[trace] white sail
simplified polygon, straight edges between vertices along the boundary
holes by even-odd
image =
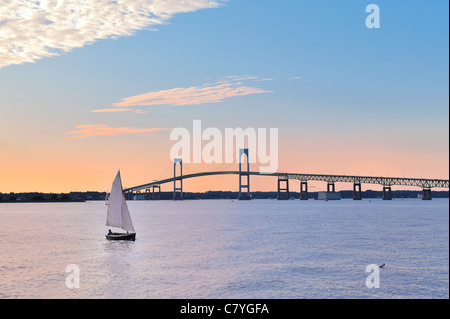
[[[117,174],[112,186],[108,201],[107,219],[106,224],[107,226],[116,227],[123,229],[130,232],[135,232],[131,219],[125,198],[122,190],[122,186],[120,174],[120,170]]]

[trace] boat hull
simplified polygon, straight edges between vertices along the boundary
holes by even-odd
[[[112,233],[114,234],[109,234],[105,235],[107,240],[112,240],[116,241],[121,240],[131,241],[135,241],[135,238],[136,234],[134,233]]]

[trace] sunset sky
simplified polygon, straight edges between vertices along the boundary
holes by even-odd
[[[298,0],[294,1],[218,0],[98,0],[20,1],[0,0],[0,192],[34,192],[107,191],[120,168],[124,187],[130,187],[172,176],[170,149],[176,142],[170,140],[171,129],[181,127],[192,130],[193,120],[202,120],[202,128],[279,128],[279,172],[434,178],[449,179],[449,1],[410,1]],[[238,176],[185,180],[185,191],[237,190]],[[366,6],[373,3],[380,7],[380,28],[366,28]],[[275,178],[260,177],[252,180],[252,190],[276,190]],[[212,164],[185,164],[184,173],[213,170],[228,165]],[[350,189],[351,185],[337,185],[337,189]],[[163,190],[170,191],[173,185],[166,185]],[[378,187],[365,185],[363,189]]]

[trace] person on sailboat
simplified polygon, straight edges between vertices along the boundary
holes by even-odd
[[[113,234],[109,228],[108,233],[108,235],[113,235]]]

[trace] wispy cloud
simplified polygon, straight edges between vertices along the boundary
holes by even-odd
[[[123,127],[118,127],[116,128],[105,125],[79,125],[75,127],[79,130],[77,130],[66,133],[74,136],[65,137],[68,139],[77,139],[95,136],[113,136],[121,134],[129,134],[146,133],[166,130],[170,130],[167,128],[145,128]]]
[[[133,113],[138,114],[144,114],[148,113],[148,111],[144,111],[140,109],[137,109],[133,111]]]
[[[180,13],[191,12],[202,9],[219,7],[224,0],[119,0],[115,1],[107,0],[42,0],[38,1],[30,0],[0,0],[0,68],[8,65],[33,62],[44,57],[56,56],[64,52],[93,43],[97,40],[129,36],[142,29],[151,29],[155,31],[154,26],[164,24],[174,15]]]
[[[176,106],[201,104],[208,103],[216,103],[221,102],[228,98],[253,94],[268,93],[273,92],[243,84],[243,81],[259,82],[273,80],[270,78],[260,78],[256,76],[230,76],[215,82],[202,85],[185,88],[178,88],[156,91],[125,98],[120,102],[112,104],[113,108],[97,109],[90,111],[94,113],[109,113],[132,112],[138,114],[149,113],[139,108],[133,108],[136,106],[145,106],[168,105]],[[72,139],[84,138],[92,136],[112,136],[122,134],[129,134],[144,133],[165,130],[169,130],[162,128],[145,128],[123,127],[115,128],[104,125],[77,125],[77,130],[66,133],[72,135],[65,138]]]
[[[210,84],[185,88],[178,88],[156,91],[125,98],[120,102],[112,104],[113,106],[120,107],[145,106],[164,105],[180,106],[183,105],[192,105],[223,102],[225,99],[233,97],[264,93],[269,93],[273,92],[245,85],[241,82],[242,78],[229,78],[229,79]],[[253,77],[252,79],[257,79],[257,77]],[[249,79],[248,77],[244,79]]]
[[[132,111],[135,109],[127,108],[108,108],[104,109],[99,109],[93,110],[90,112],[99,113],[116,112],[125,112]]]
[[[271,78],[264,78],[255,80],[257,82],[274,81],[273,80],[275,79]]]

